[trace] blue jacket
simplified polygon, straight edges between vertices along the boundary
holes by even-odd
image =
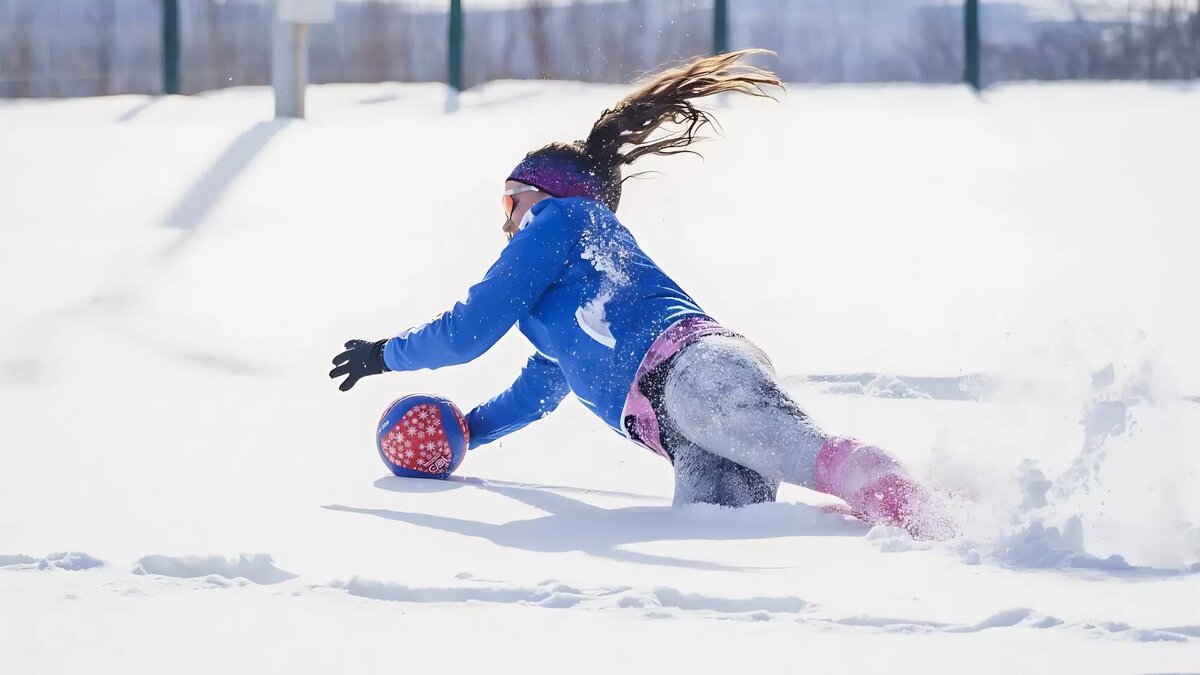
[[[583,404],[621,434],[621,411],[641,361],[655,339],[669,326],[682,318],[704,314],[700,307],[647,256],[611,210],[596,201],[579,197],[543,200],[532,207],[533,220],[512,238],[482,280],[470,288],[467,298],[431,322],[388,340],[383,353],[387,367],[398,372],[466,363],[488,351],[515,323],[537,350],[510,388],[467,414],[472,447],[488,443],[521,428],[554,410],[569,391],[574,393]]]

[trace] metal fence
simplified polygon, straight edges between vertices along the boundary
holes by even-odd
[[[505,5],[464,1],[462,84],[467,87],[498,78],[545,78],[621,83],[666,62],[723,48],[766,47],[779,53],[769,65],[790,82],[961,82],[969,56],[963,0],[511,0]],[[1099,78],[1182,79],[1200,78],[1200,0],[1017,0],[981,2],[979,63],[983,85],[1001,80]],[[0,0],[0,97],[71,96],[163,92],[163,0]],[[445,81],[450,77],[448,0],[338,0],[333,24],[313,26],[310,35],[311,82]],[[179,7],[180,92],[190,93],[230,86],[268,84],[273,5],[267,0],[176,0]],[[727,34],[714,33],[723,4],[727,12]]]

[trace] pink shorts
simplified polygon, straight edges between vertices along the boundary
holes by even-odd
[[[733,332],[723,327],[711,318],[703,316],[692,316],[680,320],[668,327],[653,343],[642,360],[622,410],[622,420],[625,433],[630,439],[671,461],[672,457],[664,445],[656,405],[659,401],[652,401],[647,392],[657,392],[660,397],[663,381],[653,382],[656,378],[662,380],[662,373],[655,371],[683,349],[701,338],[712,335],[737,336]]]

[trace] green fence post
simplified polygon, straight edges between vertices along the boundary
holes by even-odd
[[[728,0],[714,0],[713,39],[713,54],[720,54],[728,51]]]
[[[979,7],[979,0],[965,0],[964,15],[964,80],[977,92],[981,90],[981,68],[980,64],[981,56]]]
[[[463,91],[463,41],[464,37],[462,4],[460,0],[450,0],[448,44],[448,65],[447,80],[450,87],[457,91]]]
[[[164,94],[180,94],[180,72],[181,48],[179,10],[179,0],[163,0],[162,23],[162,85]]]

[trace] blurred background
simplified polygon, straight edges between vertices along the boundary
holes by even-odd
[[[771,64],[787,81],[832,83],[895,82],[949,83],[963,81],[971,51],[977,49],[979,85],[1008,81],[1080,79],[1192,79],[1200,75],[1200,0],[827,0],[462,0],[337,0],[333,22],[310,27],[311,82],[449,81],[464,89],[496,79],[554,79],[622,83],[665,62],[692,55],[752,46],[776,49],[780,59]],[[0,0],[0,97],[60,97],[123,94],[191,93],[235,86],[270,83],[272,0]],[[451,34],[461,35],[460,73],[450,73]],[[457,4],[462,30],[451,31],[451,6]],[[977,11],[978,42],[965,30]],[[175,67],[179,82],[166,82],[168,69]]]

